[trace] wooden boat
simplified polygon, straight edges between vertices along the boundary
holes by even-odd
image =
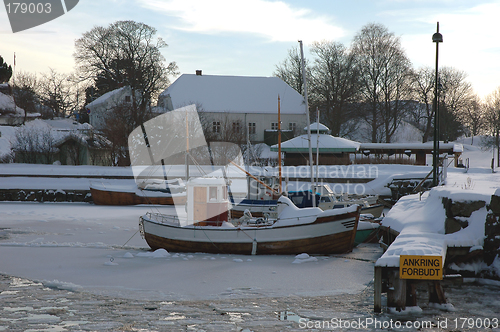
[[[164,205],[185,204],[186,199],[185,194],[180,190],[173,193],[169,191],[146,188],[140,188],[135,182],[122,184],[106,182],[94,182],[90,183],[90,190],[94,204],[99,205],[132,205],[143,204]]]
[[[297,254],[305,252],[311,254],[334,254],[352,251],[359,218],[359,207],[355,205],[347,208],[324,211],[318,208],[297,208],[289,198],[283,196],[278,199],[277,211],[278,215],[276,219],[245,216],[236,220],[229,219],[225,208],[229,202],[224,192],[224,183],[219,183],[216,189],[209,189],[216,187],[215,179],[211,184],[206,184],[207,189],[199,189],[199,182],[195,189],[188,186],[187,218],[156,213],[148,213],[140,218],[140,230],[147,243],[153,250],[160,248],[176,252],[196,252],[238,254]]]
[[[361,220],[364,218],[360,218],[358,225],[354,242],[354,246],[356,246],[362,243],[365,243],[372,242],[375,238],[376,240],[379,229],[380,224],[376,222]]]

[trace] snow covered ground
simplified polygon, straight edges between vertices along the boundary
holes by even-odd
[[[90,205],[85,203],[4,203],[0,204],[0,272],[59,285],[63,288],[82,289],[101,294],[138,299],[179,300],[266,296],[275,297],[294,295],[321,295],[359,292],[372,280],[373,261],[381,254],[377,247],[364,247],[342,257],[324,257],[264,256],[247,256],[169,253],[163,252],[151,253],[146,243],[137,232],[139,215],[151,210],[149,206],[110,207]]]

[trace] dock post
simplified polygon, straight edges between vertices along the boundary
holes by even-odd
[[[381,313],[382,306],[381,302],[382,284],[382,267],[378,266],[375,266],[374,271],[374,312],[377,313]]]
[[[447,300],[443,289],[441,284],[439,280],[436,280],[429,283],[429,303],[446,304]]]
[[[406,307],[406,279],[400,279],[398,270],[389,270],[388,273],[388,277],[389,287],[387,293],[387,307],[394,307],[398,311],[404,310]]]

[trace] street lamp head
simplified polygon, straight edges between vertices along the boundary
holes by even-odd
[[[443,42],[443,38],[441,34],[439,32],[439,22],[437,22],[437,29],[436,33],[434,33],[432,37],[432,41],[438,43]]]
[[[435,33],[434,33],[432,37],[432,41],[438,43],[443,42],[443,37],[441,33],[437,32]]]

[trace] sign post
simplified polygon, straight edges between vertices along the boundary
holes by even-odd
[[[443,280],[443,267],[442,256],[413,255],[400,255],[400,270],[399,277],[402,279],[410,279],[433,280]]]

